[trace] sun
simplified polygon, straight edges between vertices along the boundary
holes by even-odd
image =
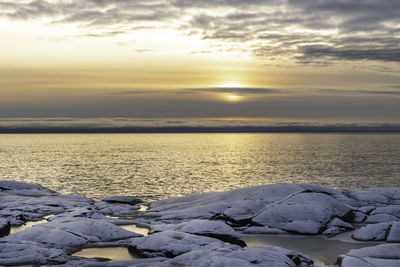
[[[232,101],[236,101],[239,100],[240,96],[236,95],[234,95],[230,94],[226,96],[228,100]]]

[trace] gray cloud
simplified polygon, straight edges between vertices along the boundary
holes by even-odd
[[[372,46],[368,48],[368,47],[353,48],[351,47],[340,47],[324,46],[305,46],[300,48],[301,53],[302,51],[302,56],[298,57],[300,60],[305,61],[313,60],[315,58],[334,58],[348,60],[374,60],[400,62],[400,48],[394,48],[388,47],[376,48]]]
[[[112,92],[111,94],[124,95],[143,95],[150,94],[148,95],[161,94],[163,95],[168,94],[201,94],[205,93],[218,94],[233,94],[245,96],[248,95],[254,95],[287,94],[294,93],[289,90],[273,88],[252,88],[246,87],[242,88],[232,87],[212,87],[210,88],[190,88],[171,90],[149,90],[143,89],[129,90],[116,92]]]
[[[149,119],[135,118],[54,118],[22,118],[18,119],[8,118],[0,118],[0,132],[55,132],[59,131],[62,132],[92,132],[90,131],[98,132],[114,130],[117,131],[139,131],[142,129],[149,131],[152,129],[175,129],[175,131],[183,128],[189,131],[195,131],[201,129],[200,131],[212,130],[217,128],[238,131],[318,131],[382,131],[392,130],[393,131],[400,131],[400,124],[396,123],[373,123],[369,122],[347,123],[335,123],[313,122],[301,121],[303,122],[294,122],[290,121],[284,122],[275,122],[261,119],[251,121],[239,119],[232,119],[218,120],[214,119],[156,118]]]
[[[211,88],[189,88],[181,90],[178,92],[185,93],[224,93],[228,94],[247,95],[261,95],[276,94],[291,93],[290,91],[282,89],[264,88],[253,88],[245,87],[247,88],[227,87],[215,87]]]
[[[168,95],[187,94],[191,95],[208,93],[213,94],[232,94],[244,96],[252,96],[275,95],[296,95],[307,93],[307,94],[338,95],[385,95],[400,96],[400,91],[376,90],[347,89],[305,88],[291,88],[287,89],[277,88],[252,88],[246,87],[242,88],[232,87],[214,87],[210,88],[192,88],[169,90],[153,90],[139,89],[114,92],[110,94],[119,95]],[[400,86],[385,86],[384,88],[400,89]]]
[[[385,95],[400,96],[400,91],[394,91],[374,90],[352,90],[346,89],[348,90],[329,89],[319,89],[318,92],[323,93],[335,94],[342,95]]]
[[[232,45],[238,44],[236,50],[252,51],[255,56],[271,60],[284,58],[302,63],[308,63],[321,60],[330,61],[363,61],[400,62],[400,0],[310,0],[306,1],[290,0],[152,0],[145,1],[133,0],[95,0],[66,2],[56,1],[34,0],[27,3],[23,1],[0,1],[0,17],[6,17],[10,19],[25,20],[46,18],[56,23],[75,23],[88,31],[86,36],[95,37],[110,36],[113,32],[119,34],[130,33],[136,29],[151,29],[152,25],[146,23],[160,22],[165,27],[179,29],[199,34],[204,40],[214,40]],[[90,32],[93,27],[111,28],[104,30],[104,34]]]

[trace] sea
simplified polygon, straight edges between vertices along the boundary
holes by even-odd
[[[120,195],[135,196],[146,201],[150,201],[206,192],[222,191],[259,185],[283,183],[308,183],[340,189],[383,187],[400,187],[400,134],[363,134],[315,133],[277,133],[237,134],[229,133],[207,134],[175,134],[0,134],[0,180],[13,180],[40,184],[63,194],[79,194],[98,200],[107,196]]]

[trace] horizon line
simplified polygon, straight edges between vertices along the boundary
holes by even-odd
[[[24,127],[0,127],[0,134],[9,134],[60,133],[60,134],[65,133],[400,133],[400,125],[337,125],[301,126],[288,125],[284,126],[171,126],[167,127],[163,126],[159,127],[139,126],[113,127],[64,127],[60,126]]]

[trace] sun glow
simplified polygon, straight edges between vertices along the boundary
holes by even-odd
[[[232,94],[226,96],[228,100],[232,101],[236,101],[240,99],[240,96],[236,95],[230,95]]]
[[[243,88],[246,86],[242,84],[237,82],[226,82],[224,83],[219,85],[216,87],[227,88]]]

